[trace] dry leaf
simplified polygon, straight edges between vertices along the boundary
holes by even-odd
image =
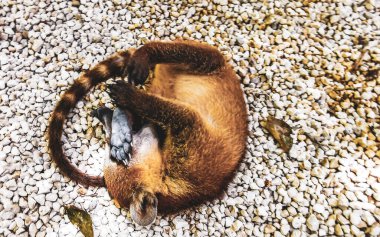
[[[370,71],[369,69],[365,75],[366,78],[372,80],[373,80],[377,79],[380,75],[380,69],[371,69]]]
[[[73,224],[79,227],[80,231],[82,232],[85,237],[92,237],[94,236],[91,217],[87,212],[76,207],[72,205],[68,206],[64,206],[66,213]]]
[[[293,144],[292,139],[290,136],[292,132],[292,130],[290,126],[283,121],[270,116],[269,116],[266,121],[262,123],[262,126],[267,129],[277,142],[279,142],[281,147],[285,152],[289,152]]]
[[[368,51],[367,49],[363,49],[361,52],[360,56],[359,57],[353,64],[350,69],[350,71],[354,73],[355,72],[356,72],[361,64],[362,61],[365,55]]]

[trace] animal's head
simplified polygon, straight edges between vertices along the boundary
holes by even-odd
[[[150,224],[155,220],[157,213],[158,200],[156,196],[160,189],[161,175],[161,163],[162,161],[159,149],[157,137],[152,127],[148,126],[143,128],[133,136],[133,148],[131,154],[131,160],[127,167],[120,163],[112,163],[106,166],[104,172],[104,176],[108,191],[111,197],[115,199],[122,207],[129,208],[133,221],[140,225],[145,226]]]
[[[155,219],[157,215],[157,210],[158,200],[156,196],[156,195],[151,192],[142,189],[137,191],[132,195],[131,202],[129,208],[133,221],[142,226],[146,226],[154,222]]]

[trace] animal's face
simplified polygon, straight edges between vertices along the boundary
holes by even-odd
[[[129,208],[130,214],[133,221],[142,226],[146,226],[150,224],[156,219],[157,213],[158,200],[155,194],[151,191],[146,190],[144,187],[130,186],[127,184],[120,183],[121,186],[115,185],[111,183],[109,186],[109,181],[113,182],[112,181],[116,175],[107,175],[106,180],[108,191],[111,197],[122,207]],[[131,178],[128,183],[132,183]],[[137,178],[135,181],[138,182]]]
[[[133,146],[131,154],[132,156],[128,166],[118,163],[113,162],[106,166],[104,172],[104,176],[108,191],[111,197],[115,199],[120,205],[129,209],[133,220],[138,224],[144,226],[151,224],[156,219],[158,201],[156,195],[159,186],[157,180],[160,180],[161,158],[158,148],[158,141],[154,130],[150,125],[142,128],[139,132],[133,135]]]
[[[137,191],[133,194],[132,199],[130,206],[130,211],[132,219],[138,224],[142,226],[146,226],[154,222],[155,219],[157,215],[157,208],[158,202],[157,198],[154,194],[144,190],[135,190]]]

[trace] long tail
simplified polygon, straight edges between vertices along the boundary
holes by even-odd
[[[64,122],[70,111],[76,106],[77,102],[83,98],[91,89],[100,83],[103,82],[112,77],[122,76],[125,69],[129,61],[131,54],[127,51],[122,51],[116,53],[109,58],[101,62],[78,78],[70,88],[65,92],[56,106],[52,114],[48,132],[48,146],[52,160],[54,160],[63,173],[73,180],[83,185],[90,186],[96,186],[105,187],[104,177],[100,176],[95,176],[87,175],[70,162],[70,160],[64,155],[61,140]]]

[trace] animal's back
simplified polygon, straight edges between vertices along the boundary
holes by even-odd
[[[242,91],[236,75],[229,66],[218,72],[208,75],[191,73],[185,70],[179,70],[177,65],[156,65],[155,76],[149,89],[151,93],[157,94],[167,98],[174,99],[184,104],[200,115],[202,125],[202,129],[196,129],[187,143],[188,160],[172,160],[172,166],[168,173],[178,174],[179,179],[183,179],[184,183],[189,185],[178,195],[179,200],[170,200],[179,205],[182,201],[184,206],[202,202],[208,195],[213,196],[222,191],[231,180],[244,154],[245,148],[245,141],[247,134],[247,114]],[[167,200],[158,202],[165,206],[159,209],[169,209],[164,205]],[[173,198],[171,194],[163,199]]]
[[[192,73],[185,70],[178,70],[178,65],[163,65],[161,64],[156,66],[155,73],[155,77],[149,90],[151,93],[160,95],[168,98],[177,100],[186,104],[201,115],[208,128],[221,135],[233,136],[236,132],[241,138],[242,132],[246,133],[247,123],[246,118],[247,116],[246,107],[238,78],[230,66],[227,66],[222,70],[213,74],[205,75]],[[227,128],[228,134],[223,133]]]

